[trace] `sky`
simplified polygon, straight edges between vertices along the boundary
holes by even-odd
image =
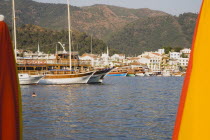
[[[166,12],[173,15],[177,15],[181,14],[185,12],[189,12],[198,13],[202,2],[202,0],[70,0],[71,5],[82,7],[80,6],[88,6],[96,4],[105,4],[118,6],[122,7],[133,8],[137,9],[140,8],[148,8],[154,10],[158,10]],[[34,0],[39,2],[56,3],[66,3],[66,0]]]

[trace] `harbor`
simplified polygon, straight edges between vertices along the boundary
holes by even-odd
[[[79,84],[69,85],[22,85],[21,87],[23,104],[24,132],[24,139],[46,139],[51,140],[88,139],[135,139],[148,140],[152,139],[161,140],[170,140],[171,138],[176,114],[177,106],[179,101],[180,93],[182,87],[183,77],[108,77],[104,79],[103,84],[90,85],[90,84],[83,85]],[[32,98],[32,92],[35,92],[37,96]]]
[[[181,49],[180,52],[173,52],[173,49],[169,54],[165,54],[165,49],[160,49],[154,52],[145,52],[137,57],[126,57],[125,54],[115,54],[109,57],[109,51],[107,46],[107,53],[97,54],[84,54],[80,56],[78,52],[71,52],[71,58],[70,53],[65,50],[65,45],[58,42],[62,47],[64,51],[56,51],[55,54],[47,54],[40,52],[40,48],[39,44],[36,52],[24,51],[17,50],[18,57],[17,58],[17,62],[20,84],[45,84],[52,85],[73,84],[102,83],[106,76],[126,76],[130,77],[141,76],[162,76],[166,77],[173,76],[179,77],[184,76],[186,71],[189,59],[190,49]],[[41,77],[35,81],[33,77]],[[184,53],[185,58],[181,57]]]
[[[204,0],[199,14],[188,9],[182,10],[177,7],[184,6],[182,1],[179,6],[171,3],[175,9],[165,10],[160,8],[161,3],[156,4],[159,8],[141,6],[145,4],[145,1],[134,0],[130,6],[124,2],[120,3],[90,0],[86,3],[81,1],[76,2],[69,0],[62,1],[30,0],[3,0],[0,4],[0,30],[1,62],[0,81],[1,85],[0,100],[0,139],[7,140],[106,140],[192,140],[209,139],[209,123],[208,108],[209,86],[205,72],[210,66],[205,64],[208,57],[209,48],[204,46],[210,42],[206,36],[210,33],[207,25],[210,16],[208,0]],[[148,5],[153,5],[153,1]]]

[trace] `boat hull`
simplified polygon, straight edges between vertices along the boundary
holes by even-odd
[[[135,76],[144,77],[146,75],[143,73],[136,73]]]
[[[125,76],[130,77],[135,77],[135,74],[128,74]]]
[[[166,77],[171,77],[171,75],[169,74],[164,74],[161,76]]]
[[[173,75],[176,77],[182,77],[182,75]]]
[[[103,70],[99,70],[97,71],[92,75],[88,81],[89,84],[94,83],[102,83],[104,78],[112,69],[107,69]]]
[[[102,83],[103,81],[103,79],[101,77],[105,76],[105,74],[97,74],[99,75],[95,75],[91,76],[92,77],[88,80],[88,84],[95,83]]]
[[[94,73],[92,72],[84,74],[72,75],[73,74],[69,75],[71,74],[67,75],[47,75],[42,79],[39,81],[39,84],[46,85],[55,85],[70,84],[86,84],[92,75]]]
[[[126,76],[128,74],[126,73],[112,73],[114,74],[110,73],[106,76]]]
[[[44,77],[42,76],[35,76],[21,77],[19,75],[19,81],[20,85],[27,85],[36,84]]]

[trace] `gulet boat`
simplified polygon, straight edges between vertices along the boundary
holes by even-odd
[[[90,78],[94,73],[93,71],[83,72],[79,71],[79,72],[72,70],[72,62],[71,58],[72,54],[71,47],[71,30],[70,13],[70,5],[69,0],[67,0],[68,22],[68,27],[69,35],[68,33],[69,41],[69,53],[68,51],[69,59],[69,70],[63,69],[65,70],[61,69],[49,70],[46,75],[42,80],[40,80],[39,84],[54,84],[52,85],[59,84],[83,84],[87,83]],[[67,52],[65,51],[66,54],[67,56]]]
[[[68,84],[84,84],[88,83],[88,81],[90,78],[94,73],[94,72],[75,73],[71,73],[73,72],[69,70],[50,70],[48,74],[46,74],[46,76],[44,78],[40,80],[39,84],[47,85],[51,85]]]

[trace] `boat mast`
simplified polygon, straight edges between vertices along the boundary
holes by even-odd
[[[12,6],[13,20],[13,28],[14,42],[14,49],[15,59],[17,63],[17,47],[16,34],[16,21],[15,8],[15,2],[16,1],[12,0]]]
[[[70,15],[70,0],[67,0],[68,16],[68,26],[69,40],[69,61],[70,71],[72,67],[71,56],[71,28]]]
[[[55,51],[56,55],[58,54],[57,49],[57,43],[56,45],[56,53]]]
[[[92,34],[91,36],[91,55],[92,53],[92,47],[93,43],[92,42],[93,42],[92,38]]]

